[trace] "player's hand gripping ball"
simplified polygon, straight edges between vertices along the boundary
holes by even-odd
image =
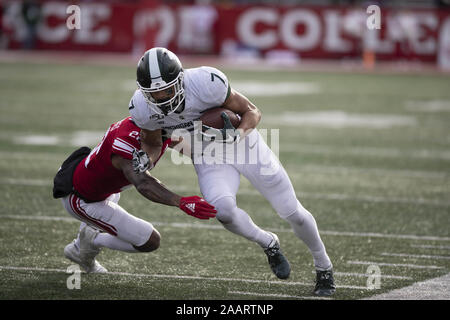
[[[236,129],[240,124],[240,117],[236,114],[230,110],[223,108],[213,108],[205,112],[200,118],[202,122],[202,134],[205,138],[205,140],[227,143],[239,142],[240,138],[240,133]]]

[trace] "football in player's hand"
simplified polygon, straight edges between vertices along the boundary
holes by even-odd
[[[202,121],[202,124],[213,128],[220,129],[224,128],[224,123],[223,119],[221,115],[222,112],[226,112],[229,117],[231,122],[236,129],[239,126],[240,122],[240,117],[232,111],[221,107],[217,107],[208,110],[203,113],[199,120]]]

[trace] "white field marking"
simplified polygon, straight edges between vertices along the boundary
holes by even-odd
[[[357,201],[383,203],[401,203],[421,205],[446,206],[450,206],[450,201],[443,201],[426,199],[416,198],[408,198],[382,197],[362,195],[352,195],[329,193],[316,193],[302,192],[296,194],[299,199],[317,199],[336,200],[340,201],[342,200]],[[53,186],[53,182],[49,180],[37,179],[4,178],[0,178],[0,184],[6,184],[28,186],[36,186],[49,187]],[[261,195],[257,190],[241,188],[238,193],[238,195]],[[170,189],[177,192],[192,191],[192,187],[179,186],[175,186]]]
[[[301,152],[321,154],[348,154],[358,156],[383,157],[384,158],[405,158],[428,159],[450,160],[450,151],[442,150],[424,149],[402,150],[392,148],[370,147],[348,147],[344,146],[340,147],[333,146],[304,144],[282,143],[280,146],[280,151],[284,151],[288,150],[291,152],[301,153]]]
[[[432,255],[419,255],[415,254],[395,253],[388,253],[384,252],[380,255],[387,256],[397,257],[416,258],[424,259],[437,260],[450,260],[450,256]]]
[[[373,276],[369,274],[357,273],[339,272],[336,272],[332,273],[336,276],[340,276],[359,277],[366,277]],[[381,274],[380,276],[381,278],[392,279],[408,280],[412,280],[414,278],[410,277],[404,276],[391,275]]]
[[[62,145],[79,146],[86,145],[90,146],[95,145],[100,142],[101,139],[105,132],[97,131],[76,131],[71,134],[67,135],[25,135],[12,138],[12,141],[17,144],[26,145]]]
[[[413,100],[409,100],[411,101],[406,101],[405,105],[405,109],[409,111],[430,112],[450,112],[450,100],[431,100],[423,101]]]
[[[122,272],[109,272],[101,275],[114,275],[134,277],[146,277],[150,278],[171,279],[199,280],[210,281],[236,282],[251,283],[257,283],[282,285],[295,286],[312,286],[314,283],[291,282],[283,281],[257,280],[258,279],[242,279],[236,278],[214,277],[188,276],[190,275],[175,275],[153,274],[141,274]],[[44,268],[26,267],[4,266],[0,266],[0,270],[25,271],[49,272],[66,273],[66,269],[50,269]],[[367,287],[346,285],[338,285],[337,288],[353,289],[362,290],[367,290]]]
[[[450,241],[450,237],[425,236],[409,235],[388,234],[374,233],[361,233],[353,232],[331,231],[324,230],[319,232],[324,235],[337,236],[362,237],[370,237],[394,239],[413,240],[421,240],[444,241]],[[212,225],[196,223],[174,223],[158,222],[152,221],[152,224],[159,226],[163,226],[179,228],[192,228],[216,230],[225,230],[221,225],[217,224]],[[44,216],[36,216],[14,215],[0,215],[0,219],[33,220],[59,221],[72,222],[80,222],[70,217]],[[292,229],[266,228],[265,226],[264,228],[274,232],[292,232]]]
[[[433,249],[437,249],[450,250],[450,246],[440,245],[418,245],[412,244],[410,245],[411,247],[420,248]]]
[[[450,300],[450,273],[443,276],[420,282],[416,282],[410,286],[398,289],[385,293],[369,297],[363,300]]]
[[[373,174],[378,175],[396,176],[408,178],[427,178],[425,179],[437,178],[444,179],[450,175],[448,171],[427,170],[427,171],[420,170],[398,169],[372,168],[363,168],[339,166],[331,166],[309,165],[302,165],[294,167],[298,171],[305,171],[309,172],[313,171],[324,173],[324,172],[332,174],[360,174],[369,175]],[[295,172],[290,174],[295,176]]]
[[[376,196],[358,195],[335,194],[327,193],[329,194],[301,192],[303,193],[297,193],[297,198],[323,199],[332,200],[340,200],[361,201],[365,202],[388,203],[403,203],[421,205],[447,206],[450,206],[450,201],[446,201],[434,200],[418,198],[414,199],[410,198],[390,197],[389,198]]]
[[[53,186],[53,181],[40,179],[31,179],[11,178],[4,178],[0,179],[0,184],[20,185],[25,186],[37,186],[48,187]]]
[[[406,240],[420,240],[443,241],[450,241],[450,237],[427,236],[410,235],[400,234],[393,234],[371,233],[366,233],[346,232],[324,231],[320,231],[321,234],[329,235],[350,236],[370,237],[381,238],[401,239]]]
[[[282,294],[272,294],[264,293],[252,292],[232,291],[228,291],[228,294],[240,295],[257,296],[263,297],[284,298],[304,299],[309,300],[334,300],[331,298],[324,297],[304,296],[297,296]]]
[[[14,137],[13,136],[12,141],[17,144],[28,145],[54,145],[61,144],[62,142],[60,137],[53,135],[27,135],[25,136]]]
[[[382,114],[367,114],[349,113],[339,110],[329,110],[325,111],[295,112],[284,112],[279,115],[266,115],[264,118],[266,123],[280,125],[293,126],[297,127],[302,126],[307,126],[324,127],[334,129],[353,128],[386,129],[398,126],[416,126],[417,122],[414,116]]]
[[[12,159],[16,160],[17,159],[21,160],[33,158],[33,160],[38,160],[49,161],[53,160],[54,162],[59,156],[64,157],[64,155],[56,154],[52,153],[38,152],[14,151],[15,152],[7,151],[0,151],[0,158],[3,159]]]
[[[68,217],[52,216],[34,216],[14,215],[0,215],[0,218],[6,219],[25,220],[47,221],[59,221],[76,223],[80,223],[80,221],[75,219],[75,218],[67,216]]]
[[[388,263],[377,262],[359,261],[347,261],[347,264],[362,265],[374,265],[392,267],[403,267],[415,269],[443,269],[446,268],[441,266],[427,265],[422,265],[408,264]]]
[[[74,132],[73,132],[69,139],[70,143],[70,145],[75,146],[81,146],[85,145],[90,146],[94,146],[98,144],[101,140],[105,132],[101,131],[76,131]]]

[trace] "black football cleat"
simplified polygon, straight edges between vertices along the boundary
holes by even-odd
[[[334,283],[333,273],[332,269],[323,271],[316,270],[316,286],[315,284],[314,294],[318,296],[330,296],[334,294],[336,290],[336,287]]]
[[[281,251],[278,237],[275,234],[271,233],[273,237],[272,241],[269,245],[264,251],[267,256],[270,267],[274,274],[280,279],[286,279],[289,277],[291,268],[289,263]]]

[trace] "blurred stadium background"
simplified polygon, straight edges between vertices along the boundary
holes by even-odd
[[[147,48],[154,46],[166,47],[178,54],[191,55],[208,55],[231,59],[264,60],[271,63],[293,64],[312,59],[343,61],[362,61],[365,67],[372,68],[375,61],[401,62],[427,64],[444,69],[450,68],[449,45],[450,40],[449,0],[358,1],[354,0],[303,0],[261,1],[255,0],[215,1],[208,0],[190,1],[116,0],[52,1],[35,0],[17,1],[1,1],[1,18],[0,49],[12,49],[123,53],[139,56]],[[370,14],[366,9],[371,5],[377,5],[381,10],[380,29],[370,30],[365,26]],[[79,24],[75,23],[73,15],[76,11],[69,5],[77,5],[81,11]]]
[[[280,128],[280,155],[302,202],[315,216],[335,269],[338,291],[333,299],[386,298],[449,299],[450,219],[450,130],[450,0],[359,1],[355,0],[271,0],[174,1],[140,0],[31,1],[1,0],[0,11],[0,299],[310,299],[314,278],[310,254],[244,178],[237,200],[260,226],[277,232],[294,269],[290,281],[280,283],[270,272],[264,257],[257,247],[223,230],[216,221],[199,223],[173,209],[147,202],[133,190],[125,192],[120,202],[128,211],[155,224],[162,234],[163,243],[159,251],[145,256],[106,251],[98,258],[112,273],[108,275],[83,275],[82,290],[68,290],[66,284],[68,263],[61,250],[76,234],[77,224],[51,196],[52,179],[59,165],[76,146],[86,145],[94,147],[110,124],[128,115],[127,105],[135,87],[135,68],[138,58],[150,47],[163,45],[179,55],[185,67],[208,65],[218,67],[228,75],[231,85],[248,96],[263,111],[262,128]],[[174,166],[168,154],[152,172],[179,194],[199,192],[193,166]],[[380,29],[368,29],[367,22],[377,11],[366,11],[372,4],[380,7]],[[369,274],[371,264],[381,269],[380,278]],[[382,282],[378,289],[368,288],[375,278]]]

